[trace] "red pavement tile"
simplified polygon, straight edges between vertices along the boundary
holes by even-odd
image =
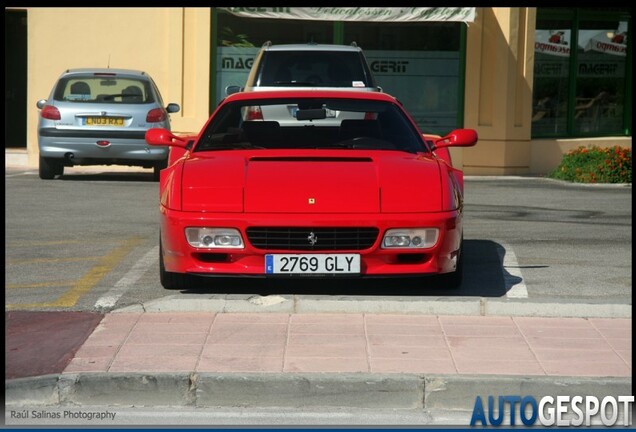
[[[289,357],[322,357],[353,358],[367,358],[367,353],[365,347],[355,347],[344,345],[295,345],[289,344],[286,349],[285,355]]]
[[[459,374],[517,375],[545,375],[544,368],[536,361],[520,361],[516,360],[512,361],[507,359],[499,360],[494,359],[479,361],[469,355],[467,356],[454,356],[454,360]]]
[[[238,323],[242,322],[254,324],[260,323],[279,324],[286,324],[289,320],[289,314],[268,313],[266,314],[244,313],[227,313],[223,314],[217,314],[215,321],[215,325],[226,323]]]
[[[528,343],[533,350],[538,349],[568,349],[580,351],[587,351],[599,349],[607,349],[611,346],[602,338],[584,338],[572,339],[564,335],[564,337],[531,337],[527,338]]]
[[[133,330],[130,334],[125,343],[128,344],[154,344],[158,345],[173,344],[192,344],[203,345],[207,335],[205,332],[191,333],[157,333],[150,331],[137,331]]]
[[[590,328],[590,322],[584,318],[571,318],[549,317],[514,317],[513,319],[519,328],[536,328],[540,327],[557,328],[562,330],[576,328]]]
[[[123,359],[145,357],[151,357],[155,356],[160,357],[191,356],[200,356],[202,344],[135,344],[125,343],[116,354],[118,359]]]
[[[198,359],[198,354],[191,356],[149,356],[145,357],[123,358],[117,355],[109,368],[109,372],[144,372],[148,371],[159,372],[186,372],[195,370]]]
[[[291,323],[294,325],[301,324],[314,323],[321,324],[325,323],[338,324],[343,324],[362,325],[364,321],[364,318],[362,314],[333,314],[329,313],[313,314],[297,314],[291,316]]]
[[[297,324],[292,321],[290,328],[290,334],[328,334],[332,335],[349,334],[363,334],[364,331],[364,327],[362,322],[352,324],[350,323],[344,323],[329,321],[320,322],[300,323]]]
[[[423,335],[428,336],[443,335],[442,330],[440,326],[420,325],[398,324],[379,323],[381,324],[367,324],[366,328],[369,335],[384,335],[388,334],[393,335],[414,335],[421,336]]]
[[[442,374],[449,374],[456,375],[457,371],[452,361],[442,360],[436,360],[408,359],[381,358],[370,358],[371,367],[370,372],[377,373],[419,373]]]
[[[113,357],[94,357],[78,358],[76,357],[71,360],[62,373],[96,372],[107,372]]]
[[[421,360],[426,361],[432,360],[437,361],[445,361],[452,362],[451,352],[447,349],[431,349],[430,347],[414,346],[407,347],[401,346],[373,345],[369,347],[369,355],[372,360],[379,359]]]
[[[204,356],[200,358],[196,368],[196,372],[282,372],[283,368],[282,358],[274,357],[210,357]]]
[[[5,379],[28,377],[48,374],[61,373],[72,360],[76,352],[103,318],[103,314],[84,312],[47,312],[13,311],[5,313]]]
[[[382,345],[405,346],[421,346],[433,348],[446,348],[447,344],[443,336],[415,335],[406,335],[384,334],[379,335],[368,335],[368,340],[371,345]]]
[[[198,323],[202,322],[207,323],[212,323],[216,317],[216,313],[204,312],[152,312],[141,314],[139,321],[141,323],[147,322],[166,323]],[[124,313],[112,314],[113,315],[129,315]],[[123,317],[118,319],[124,319]]]
[[[284,372],[307,372],[345,372],[349,373],[360,372],[369,372],[368,360],[365,358],[350,358],[346,357],[342,358],[326,357],[322,358],[310,357],[292,357],[286,356],[284,366]]]
[[[476,360],[486,361],[492,359],[505,359],[511,361],[536,361],[535,355],[526,344],[517,340],[515,344],[503,339],[487,338],[480,340],[456,337],[449,338],[450,351],[453,357],[470,357]]]
[[[284,343],[278,344],[205,344],[201,353],[202,357],[244,357],[248,358],[271,357],[282,358],[284,354],[285,348]]]
[[[390,325],[407,325],[440,327],[440,323],[437,316],[417,315],[397,315],[393,314],[379,315],[366,314],[365,319],[367,325],[375,324]]]
[[[349,346],[353,349],[364,348],[366,345],[366,341],[363,335],[357,334],[342,334],[335,336],[327,334],[289,334],[288,343],[290,346],[309,345],[321,346],[326,344],[335,345],[340,345]]]
[[[566,360],[560,360],[556,361],[544,361],[541,363],[548,375],[579,376],[610,377],[631,377],[632,373],[630,368],[626,366],[624,362],[596,361],[588,361],[582,360],[578,361]]]
[[[632,368],[632,351],[631,349],[629,350],[616,350],[616,352],[625,362],[630,369]]]

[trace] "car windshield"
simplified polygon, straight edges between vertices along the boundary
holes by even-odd
[[[415,153],[423,150],[425,146],[419,133],[399,107],[393,103],[360,99],[332,98],[290,98],[237,101],[226,104],[217,111],[205,130],[193,151],[206,151],[236,149],[349,149],[372,150],[395,150]]]
[[[89,75],[83,76],[73,75],[60,80],[55,90],[54,97],[56,101],[87,103],[122,104],[140,104],[153,103],[154,99],[149,81],[137,79],[130,77],[122,77],[107,75]]]
[[[269,51],[263,61],[262,74],[257,86],[273,86],[280,87],[291,86],[346,87],[373,87],[365,75],[361,56],[357,52],[317,51]]]

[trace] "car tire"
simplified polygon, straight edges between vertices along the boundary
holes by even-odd
[[[463,254],[463,241],[460,247],[459,256],[457,265],[456,270],[450,273],[447,273],[439,276],[439,284],[441,288],[446,289],[456,289],[460,287],[463,281],[463,261],[464,263]]]
[[[53,179],[57,175],[62,175],[63,173],[64,167],[62,163],[51,158],[47,158],[40,156],[39,161],[39,175],[40,179],[47,179],[45,180]]]
[[[155,181],[159,181],[160,179],[160,171],[166,168],[168,164],[168,163],[167,159],[166,159],[155,164],[153,168],[153,180]]]
[[[159,259],[160,277],[160,281],[162,285],[165,289],[172,290],[185,290],[189,288],[189,283],[190,279],[188,275],[177,273],[169,272],[165,270],[162,245],[160,239]]]

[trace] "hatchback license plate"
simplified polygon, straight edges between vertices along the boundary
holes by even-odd
[[[360,274],[360,254],[306,254],[298,255],[272,254],[265,256],[265,274]]]
[[[120,117],[86,117],[86,125],[91,126],[113,126],[120,127],[124,126],[124,119]]]

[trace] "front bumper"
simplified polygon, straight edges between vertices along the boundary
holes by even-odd
[[[379,235],[372,247],[358,251],[322,251],[318,253],[360,253],[360,276],[388,276],[433,275],[455,271],[462,237],[462,213],[457,211],[435,213],[397,214],[233,214],[226,213],[220,214],[174,211],[161,206],[161,237],[165,270],[169,272],[214,276],[265,276],[265,255],[274,253],[289,254],[315,253],[306,251],[272,250],[257,249],[251,245],[246,236],[246,228],[263,226],[290,227],[379,227]],[[185,227],[217,227],[238,229],[243,237],[245,249],[196,249],[188,244],[185,235]],[[439,231],[438,241],[434,247],[426,249],[382,249],[380,245],[385,232],[392,228],[412,228],[417,227],[437,227]]]

